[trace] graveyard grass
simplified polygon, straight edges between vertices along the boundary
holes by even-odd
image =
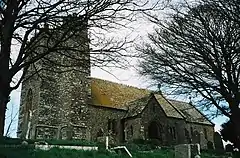
[[[89,151],[73,150],[65,149],[53,148],[47,151],[33,149],[33,148],[26,147],[23,147],[19,148],[0,148],[0,158],[67,158],[65,157],[72,158],[77,158],[81,157],[86,158],[129,158],[127,155],[114,153],[105,150],[93,151]],[[163,149],[161,150],[155,150],[148,152],[140,152],[135,151],[131,152],[133,156],[133,158],[174,158],[174,151],[170,149]],[[215,155],[211,153],[202,153],[201,158],[210,158],[214,157],[215,158],[222,158],[222,156],[220,155]]]
[[[87,151],[75,150],[65,149],[53,148],[50,150],[46,151],[34,149],[34,140],[28,140],[28,145],[21,145],[22,139],[10,139],[0,139],[0,158],[67,158],[77,158],[81,157],[86,158],[129,158],[128,156],[120,153],[112,153],[104,149],[104,144],[100,143],[83,141],[76,141],[70,140],[72,141],[60,140],[49,140],[47,144],[77,145],[92,146],[98,146],[100,150],[96,151]],[[133,156],[133,158],[174,158],[174,150],[170,148],[154,149],[156,146],[151,143],[141,145],[133,143],[129,144],[125,144]],[[223,158],[223,154],[218,154],[214,152],[201,152],[201,158]],[[235,158],[240,158],[240,154],[232,157]]]
[[[109,152],[105,150],[93,151],[89,151],[73,150],[65,149],[53,148],[48,151],[30,149],[22,148],[17,148],[13,149],[8,148],[8,149],[5,148],[4,150],[0,149],[0,158],[67,158],[65,157],[72,158],[77,158],[81,157],[86,158],[129,158],[127,155],[114,153]],[[159,151],[155,151],[147,153],[133,152],[132,154],[134,158],[172,158],[174,157],[174,153],[175,152],[166,150],[162,151],[158,150]]]

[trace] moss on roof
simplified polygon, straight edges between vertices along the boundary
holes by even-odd
[[[145,89],[141,89],[134,87],[126,85],[116,83],[109,81],[93,78],[91,80],[91,88],[92,100],[92,104],[106,106],[106,107],[123,108],[130,102],[143,97],[150,94],[150,91]]]
[[[129,117],[133,117],[138,115],[138,114],[142,113],[142,112],[148,103],[151,97],[152,96],[148,94],[148,95],[145,96],[141,98],[128,103],[127,105],[128,109],[128,112],[126,116],[125,117],[125,118]]]
[[[197,108],[192,105],[188,103],[180,101],[170,100],[169,100],[175,108],[176,108],[180,111],[185,115],[187,121],[195,123],[200,123],[204,124],[213,125],[213,123],[206,118],[208,117],[205,117]]]
[[[127,117],[134,116],[141,112],[147,104],[150,98],[150,94],[154,92],[146,89],[141,89],[136,87],[125,85],[104,80],[95,78],[91,78],[91,95],[92,99],[91,103],[97,106],[111,107],[112,108],[128,110]],[[171,100],[167,100],[163,95],[158,94],[154,94],[154,96],[168,117],[178,118],[181,119],[185,119],[190,122],[202,123],[203,124],[213,125],[203,114],[190,104],[183,102]]]

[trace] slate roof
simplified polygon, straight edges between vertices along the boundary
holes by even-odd
[[[129,117],[133,117],[136,116],[142,112],[146,106],[151,97],[149,94],[141,98],[128,103],[126,106],[128,108],[128,112],[126,116],[125,117],[125,118]]]
[[[98,106],[108,107],[113,108],[119,109],[128,110],[126,117],[132,117],[137,115],[143,111],[153,93],[153,91],[148,90],[121,84],[113,82],[95,78],[91,78],[91,95],[92,99],[91,104]],[[168,100],[163,96],[159,94],[154,94],[154,96],[165,113],[167,117],[169,117],[181,119],[185,119],[190,122],[206,124],[213,125],[204,115],[193,106],[189,103],[171,100]]]
[[[192,122],[205,124],[212,125],[214,124],[206,118],[197,108],[192,105],[188,103],[179,101],[172,100],[168,100],[172,103],[172,105],[183,113],[186,118],[187,121]]]
[[[93,78],[91,80],[91,88],[92,104],[99,105],[107,107],[111,107],[115,108],[126,109],[126,105],[130,102],[138,99],[150,94],[150,91],[145,89],[142,89],[126,85],[116,83],[109,81]]]
[[[154,95],[158,102],[161,106],[165,113],[168,117],[172,117],[182,119],[184,119],[184,116],[180,111],[170,104],[170,102],[166,101],[168,100],[161,95],[159,94],[154,94]]]

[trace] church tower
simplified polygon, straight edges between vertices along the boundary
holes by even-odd
[[[22,84],[20,109],[19,114],[18,133],[18,137],[30,139],[88,139],[89,132],[87,123],[88,121],[88,110],[87,106],[90,98],[90,82],[89,78],[90,74],[90,56],[87,29],[83,29],[86,31],[81,31],[76,35],[72,36],[70,40],[63,45],[68,45],[72,48],[78,48],[78,52],[72,49],[64,50],[65,49],[59,50],[48,55],[42,60],[35,64],[30,66],[27,70],[26,80]],[[32,75],[37,70],[41,70],[39,73]],[[46,41],[42,42],[47,45]],[[39,51],[41,52],[42,47]]]

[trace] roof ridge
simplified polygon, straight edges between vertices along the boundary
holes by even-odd
[[[128,111],[126,110],[129,110],[123,107],[113,107],[106,105],[96,104],[88,103],[88,105],[89,105],[102,108],[108,108],[118,110]]]
[[[121,83],[119,83],[112,81],[104,79],[102,79],[94,77],[89,77],[92,79],[100,80],[105,82],[109,82],[115,84],[121,85],[127,87],[138,89],[140,90],[149,91],[149,93],[153,92],[153,91],[146,88],[141,88],[134,86]]]
[[[176,107],[164,96],[161,94],[161,96],[174,108],[185,120],[186,118],[186,116]]]
[[[179,109],[177,109],[173,106],[172,105],[163,94],[161,94],[157,93],[156,95],[156,93],[152,95],[156,98],[156,99],[158,103],[163,110],[163,111],[167,117],[172,118],[176,118],[176,116],[168,116],[170,115],[166,112],[166,108],[164,108],[164,104],[161,104],[157,98],[159,98],[159,96],[168,104],[169,104],[170,107],[173,108],[174,112],[175,110],[176,112],[179,116],[181,116],[181,119],[185,119],[185,115],[182,115],[182,113],[177,110]]]

